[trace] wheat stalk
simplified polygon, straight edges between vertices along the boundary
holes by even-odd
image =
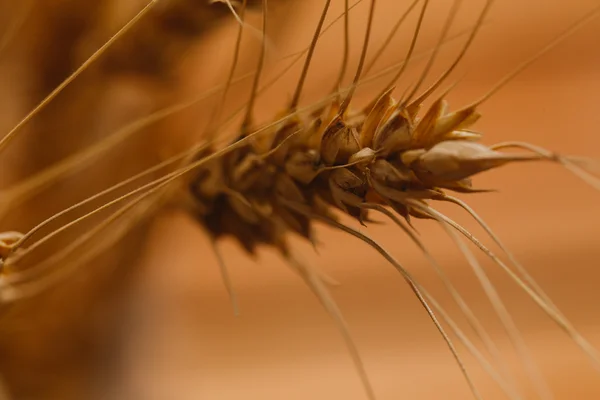
[[[377,250],[403,277],[442,336],[462,372],[475,398],[485,398],[446,329],[468,350],[508,398],[526,398],[489,333],[414,230],[415,219],[436,220],[464,254],[515,349],[538,398],[553,398],[552,391],[536,364],[516,324],[490,278],[455,230],[474,243],[577,344],[599,370],[600,357],[592,344],[582,336],[486,224],[467,203],[448,194],[453,191],[463,194],[480,192],[470,181],[473,176],[508,164],[545,161],[557,163],[598,189],[600,182],[587,163],[523,142],[508,142],[490,146],[482,144],[480,133],[471,129],[480,118],[479,107],[535,61],[598,14],[596,7],[536,54],[515,68],[479,99],[456,111],[449,112],[447,98],[454,84],[440,94],[433,94],[445,83],[471,47],[485,21],[492,3],[487,0],[455,59],[425,90],[421,90],[444,44],[451,40],[450,31],[462,4],[454,1],[435,45],[425,54],[427,61],[416,80],[407,86],[400,98],[393,95],[398,82],[419,53],[414,52],[430,2],[412,2],[374,57],[369,59],[376,0],[370,0],[359,60],[351,83],[343,85],[349,62],[349,2],[344,2],[344,58],[333,90],[315,103],[300,107],[303,92],[331,3],[326,0],[290,102],[273,122],[256,124],[255,103],[260,93],[273,83],[260,85],[265,69],[269,25],[267,1],[262,2],[261,48],[256,71],[234,79],[244,31],[249,25],[245,22],[247,1],[240,4],[241,12],[232,14],[239,24],[233,61],[225,84],[198,98],[156,111],[89,147],[5,190],[3,212],[10,216],[17,205],[105,155],[141,129],[191,107],[219,92],[202,141],[175,155],[90,196],[36,224],[25,233],[6,231],[0,241],[3,275],[0,284],[0,297],[10,308],[29,305],[73,279],[76,272],[117,243],[125,243],[127,233],[168,205],[190,212],[217,248],[222,237],[232,237],[252,256],[261,245],[274,248],[318,298],[343,335],[368,398],[378,398],[359,351],[321,273],[301,259],[289,243],[289,236],[298,236],[318,247],[314,227],[318,222],[350,234]],[[373,212],[382,214],[396,224],[421,249],[486,349],[484,355],[445,310],[445,306],[379,243],[338,219],[340,213],[368,226]],[[405,60],[389,70],[395,76],[362,107],[355,99],[356,90],[381,75],[367,76],[398,29],[415,7],[420,10]],[[2,138],[1,151],[69,85],[105,52],[161,2],[152,1],[64,80]],[[511,262],[507,265],[469,231],[433,207],[437,202],[452,203],[466,210],[501,248]],[[253,76],[248,102],[224,121],[219,121],[232,84]],[[64,235],[87,221],[97,221],[95,226],[74,237]],[[219,256],[222,276],[231,297],[236,297],[227,269]],[[240,127],[231,129],[235,139],[227,141],[226,128],[242,112]],[[58,221],[60,226],[34,241],[37,234]],[[43,252],[44,246],[61,237],[63,242]],[[101,199],[103,203],[86,212],[80,209]],[[71,395],[69,386],[58,389],[59,397]],[[107,217],[104,212],[126,201],[129,201]],[[82,212],[78,217],[63,220],[75,211]],[[506,148],[517,148],[526,152],[506,152]],[[171,15],[168,4],[160,15]],[[136,37],[143,37],[144,26],[140,26]],[[66,298],[77,298],[78,293],[68,292]],[[104,278],[102,288],[115,280]],[[118,60],[118,46],[110,60]],[[173,54],[167,51],[162,57],[170,60]],[[165,168],[169,171],[156,178],[156,174]],[[224,5],[234,10],[233,2]]]

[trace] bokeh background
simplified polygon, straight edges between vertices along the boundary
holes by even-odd
[[[277,255],[266,248],[253,260],[231,242],[220,243],[240,304],[241,316],[234,316],[208,239],[191,217],[176,207],[168,207],[142,223],[108,252],[58,288],[21,304],[6,307],[0,338],[1,366],[6,385],[17,399],[91,398],[112,399],[364,399],[361,386],[338,330],[310,292]],[[153,110],[182,100],[224,81],[231,61],[236,26],[226,7],[181,0],[161,3],[29,125],[2,158],[2,184],[7,188]],[[600,294],[598,284],[600,217],[599,194],[559,166],[541,163],[511,166],[476,177],[475,184],[498,192],[462,196],[489,224],[587,339],[600,348]],[[341,283],[332,291],[347,320],[379,399],[469,399],[469,390],[443,341],[399,275],[374,250],[340,232],[319,228],[319,254],[305,243],[296,243],[305,258]],[[481,107],[483,118],[476,124],[488,144],[508,140],[528,141],[563,153],[600,158],[598,134],[600,89],[600,21],[593,21],[537,61]],[[38,4],[2,2],[5,27],[23,13],[25,19],[0,55],[2,87],[0,128],[5,132],[142,6],[143,1],[107,1],[91,4],[65,0]],[[509,1],[495,3],[484,28],[455,75],[461,82],[449,95],[450,107],[461,107],[486,92],[493,84],[596,5],[596,1]],[[25,229],[48,215],[182,149],[201,135],[215,99],[162,121],[29,200],[10,204],[2,222],[2,230]],[[594,399],[600,396],[600,377],[574,343],[491,263],[478,255],[516,320],[534,357],[558,399]],[[536,398],[510,343],[462,255],[436,224],[417,220],[418,231],[493,336],[530,398]],[[266,81],[278,72],[278,58],[303,49],[310,41],[323,1],[270,1]],[[363,229],[387,248],[467,326],[424,258],[401,232],[386,222]],[[306,104],[322,97],[337,75],[342,52],[341,21],[319,41],[303,99]],[[284,109],[298,78],[298,65],[258,100],[257,121],[267,121]],[[379,45],[409,2],[378,1],[371,49]],[[418,47],[423,50],[434,44],[452,2],[432,2]],[[402,59],[417,15],[412,15],[375,67],[376,71]],[[348,83],[360,50],[369,2],[363,1],[351,14],[352,55]],[[485,398],[505,398],[461,345],[457,345]],[[247,30],[238,70],[244,72],[254,68],[260,42]],[[462,6],[452,32],[472,25],[484,2],[468,0]],[[250,81],[232,87],[224,115],[246,102]],[[439,74],[459,50],[460,40],[444,47],[429,79]],[[484,234],[466,214],[450,207],[439,207],[484,239]],[[358,90],[357,105],[369,101],[386,80]],[[60,237],[46,250],[49,254],[98,221]],[[248,22],[259,27],[260,13],[258,7],[248,13]],[[329,21],[343,10],[343,1],[333,1]],[[417,77],[422,62],[411,67],[404,84]]]

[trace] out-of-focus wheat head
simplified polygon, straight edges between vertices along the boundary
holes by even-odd
[[[64,162],[70,156],[81,152],[120,128],[162,107],[175,103],[189,79],[180,72],[181,60],[188,51],[211,35],[229,13],[226,7],[198,2],[177,0],[159,3],[63,91],[25,126],[4,154],[2,161],[2,225],[12,230],[25,231],[57,212],[157,163],[166,154],[175,152],[186,137],[193,137],[194,125],[178,124],[177,118],[163,120],[137,133],[111,150],[95,156]],[[110,359],[116,350],[112,332],[120,325],[118,304],[133,273],[146,225],[141,225],[97,259],[86,263],[87,273],[39,296],[2,308],[1,353],[3,375],[18,398],[87,398],[95,371],[102,370],[102,360]],[[109,1],[90,2],[68,1],[34,2],[2,1],[2,52],[0,56],[3,81],[1,127],[6,133],[24,116],[146,5],[145,1]],[[26,262],[34,265],[54,254],[103,219],[99,218],[58,236]],[[42,236],[84,212],[80,211],[59,219],[49,229],[41,231]],[[88,250],[80,248],[66,263],[78,258]],[[87,207],[89,211],[107,200],[101,199]],[[108,228],[105,238],[117,234]],[[206,73],[199,64],[196,73]],[[123,193],[135,186],[123,187]]]
[[[252,75],[237,79],[255,70],[262,43],[260,1],[249,1],[243,17],[246,25],[234,81],[220,110],[221,91],[209,89],[226,82],[239,27],[226,2],[175,0],[153,2],[110,0],[87,2],[72,0],[37,2],[0,1],[0,73],[2,78],[0,130],[6,133],[146,5],[149,10],[27,124],[0,155],[2,186],[0,209],[3,231],[25,232],[52,215],[214,136],[226,144],[239,133],[240,115],[226,129],[220,124],[250,99]],[[195,227],[194,216],[209,234],[232,233],[252,252],[257,230],[240,230],[245,218],[210,220],[213,211],[198,210],[207,195],[182,196],[182,190],[199,175],[191,173],[185,184],[163,198],[150,197],[104,227],[103,223],[124,201],[55,236],[3,271],[4,276],[46,264],[57,273],[57,281],[38,286],[35,280],[13,292],[3,287],[0,327],[0,367],[6,386],[15,398],[53,399],[108,398],[162,398],[148,389],[131,394],[121,387],[139,365],[125,358],[139,331],[136,312],[171,317],[173,293],[190,290],[171,269],[206,277],[205,285],[188,276],[194,291],[206,289],[208,302],[223,296],[212,296],[217,260],[205,261],[211,240],[188,245],[208,235]],[[569,39],[589,51],[554,50],[532,67],[526,80],[512,82],[477,111],[485,115],[475,128],[486,135],[486,144],[508,140],[529,141],[566,154],[582,153],[599,157],[592,133],[600,121],[592,106],[583,103],[580,90],[600,89],[596,71],[600,55],[592,50],[599,30],[596,22]],[[462,197],[478,211],[487,209],[488,222],[517,237],[508,244],[523,243],[519,252],[527,262],[534,258],[529,252],[546,252],[553,243],[529,243],[531,236],[553,230],[544,237],[553,242],[575,233],[588,237],[597,230],[580,224],[598,217],[596,193],[577,186],[582,184],[556,167],[547,175],[540,171],[553,165],[511,167],[518,175],[495,171],[477,181],[479,187],[516,191],[515,197],[495,201],[493,192],[481,200]],[[570,23],[593,8],[595,1],[580,1],[564,10],[556,1],[536,23],[536,6],[511,2],[495,4],[466,58],[445,85],[462,78],[448,96],[452,111],[482,96],[507,72],[538,49]],[[282,57],[307,48],[321,12],[324,1],[291,2],[270,0],[261,84],[267,84],[282,70]],[[343,55],[342,18],[318,40],[299,107],[331,95]],[[250,131],[285,115],[302,66],[300,62],[257,98]],[[324,260],[339,261],[333,272],[361,274],[379,264],[374,253],[352,262],[348,245],[352,239],[335,230],[317,230],[319,244],[331,252]],[[433,225],[416,219],[421,238],[457,268],[448,269],[463,281],[457,290],[468,299],[480,301],[475,282],[466,272],[466,264],[455,260]],[[173,165],[151,173],[52,222],[30,238],[29,244],[82,215],[173,170]],[[366,65],[410,2],[378,1]],[[350,14],[350,60],[342,87],[350,84],[358,61],[371,1],[363,0]],[[436,159],[454,151],[424,140],[401,161],[415,170],[420,180],[437,168]],[[433,48],[452,6],[431,1],[414,54]],[[400,61],[409,45],[420,8],[418,4],[370,73]],[[441,369],[427,378],[436,389],[395,387],[380,398],[394,398],[406,394],[411,398],[447,398],[439,390],[447,370]],[[485,2],[465,1],[460,8],[448,37],[472,26]],[[389,80],[389,75],[358,88],[351,107],[359,110],[374,102]],[[427,79],[433,80],[449,65],[467,37],[469,32],[444,45]],[[367,229],[394,251],[400,246],[415,247],[396,227]],[[582,310],[576,322],[588,321],[599,296],[588,295],[571,303],[552,298],[569,310]],[[398,100],[417,78],[427,61],[427,53],[409,66],[393,96]],[[340,293],[342,312],[365,309],[368,300],[358,295],[351,300],[344,288],[362,283],[349,275]],[[529,399],[545,390],[525,382],[536,374],[518,365],[513,372]],[[366,216],[346,193],[328,201],[360,219]],[[429,185],[470,191],[470,183],[457,178],[430,177]],[[338,137],[333,152],[321,151],[327,165],[361,161],[340,155]],[[259,280],[267,293],[277,292],[263,270],[239,291],[249,293]],[[529,301],[521,292],[506,300],[518,323],[528,318],[531,310],[519,313],[513,305]],[[600,385],[585,389],[589,364],[569,356],[564,359],[582,366],[583,395],[600,394]],[[169,398],[195,398],[194,389],[176,388],[165,379]],[[497,324],[491,307],[476,306],[475,311],[484,324]],[[366,362],[366,370],[378,394],[388,385]],[[410,332],[414,312],[395,315],[403,324],[387,326]],[[344,13],[344,1],[332,1],[325,24]],[[567,378],[550,384],[560,399],[570,392]],[[474,158],[495,164],[516,160],[478,153]],[[102,231],[70,253],[61,254],[96,228]],[[379,154],[362,153],[368,165],[384,151],[367,137],[366,142]],[[589,322],[590,329],[579,329],[589,341],[598,344],[595,323]],[[146,237],[158,211],[166,215],[151,238]],[[501,295],[517,290],[495,273]],[[456,372],[457,399],[470,393]],[[341,176],[342,193],[352,191],[353,176]],[[509,346],[501,334],[492,334],[503,354]],[[507,395],[483,385],[482,393],[493,398]],[[414,273],[438,291],[430,276],[415,268]],[[369,361],[364,340],[357,336],[358,351]],[[541,94],[546,88],[557,99],[543,104]],[[224,162],[239,163],[245,153],[234,153]],[[197,309],[224,311],[219,305],[199,304]],[[381,331],[360,329],[360,333],[374,339]],[[237,339],[253,330],[234,326]],[[466,138],[471,121],[467,115],[461,127]],[[209,316],[211,321],[232,327],[223,317]],[[295,266],[308,283],[317,278]],[[193,297],[180,303],[191,307],[203,297]],[[425,211],[414,205],[412,217],[424,216]],[[596,272],[586,269],[567,276],[589,274],[591,280]],[[523,360],[510,354],[509,369]],[[289,285],[293,274],[274,277]],[[591,238],[573,252],[587,252]],[[260,353],[254,362],[239,361],[245,366],[260,365]],[[243,198],[237,208],[226,209],[229,214],[246,207]],[[279,397],[296,398],[293,387]],[[257,398],[278,392],[258,389]],[[597,264],[597,253],[590,253],[588,263]],[[490,150],[467,145],[466,152]],[[299,320],[312,321],[305,312],[299,311]],[[382,200],[354,192],[374,203]],[[476,360],[468,358],[467,367],[475,369]],[[196,340],[216,339],[209,332]],[[475,384],[487,379],[475,372]],[[298,398],[316,393],[298,390]],[[563,351],[578,355],[576,345]],[[205,157],[223,146],[202,151]],[[370,284],[383,280],[381,276],[367,279]],[[439,94],[426,100],[425,111]],[[399,202],[395,211],[409,213]],[[533,171],[531,178],[523,178],[528,167]],[[570,215],[554,215],[559,207]],[[317,242],[302,226],[298,230]],[[356,229],[356,221],[341,220]],[[186,245],[196,250],[179,253]],[[542,368],[546,381],[551,369]],[[549,277],[565,278],[548,270]],[[561,330],[549,324],[542,329]],[[59,264],[49,264],[59,254]],[[233,2],[238,13],[242,2]],[[196,270],[178,267],[193,264]]]

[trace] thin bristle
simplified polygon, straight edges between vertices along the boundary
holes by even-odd
[[[387,36],[385,40],[379,48],[369,63],[364,70],[365,74],[368,74],[379,59],[383,55],[385,51],[388,47],[395,35],[398,30],[402,25],[408,16],[420,0],[414,0],[410,5],[407,10],[403,13]],[[426,4],[428,3],[428,0],[425,0],[423,8],[426,8]]]
[[[290,111],[295,111],[299,103],[301,94],[308,71],[316,45],[330,5],[331,0],[326,0],[325,4],[311,43],[308,52],[305,63],[303,67],[297,87],[289,106]]]
[[[332,90],[336,91],[340,89],[347,69],[349,57],[350,48],[349,31],[349,15],[350,9],[349,4],[349,0],[344,0],[344,31],[343,29],[344,37],[344,43],[343,56],[340,71],[337,79]]]
[[[266,49],[266,40],[262,40],[258,64],[252,87],[250,100],[247,107],[247,111],[240,129],[242,133],[248,132],[253,123],[253,117],[254,107],[261,75],[263,69]],[[264,35],[266,38],[268,14],[267,10],[268,8],[267,0],[262,0],[263,8],[262,27],[263,37]]]
[[[233,287],[232,281],[226,264],[222,254],[215,240],[211,237],[211,247],[212,249],[218,264],[224,286],[229,296],[235,317],[240,315],[240,309],[236,293]]]
[[[519,330],[505,305],[491,281],[473,254],[469,249],[449,226],[444,215],[432,208],[427,206],[423,206],[416,202],[408,203],[419,208],[436,219],[456,244],[467,260],[501,321],[506,331],[534,384],[539,398],[545,399],[549,399],[553,398],[552,393],[535,362]]]
[[[344,115],[349,106],[355,92],[357,83],[358,83],[361,77],[365,62],[372,29],[373,22],[376,3],[376,0],[371,0],[364,40],[359,61],[352,85],[349,91],[341,105],[338,111],[340,115]]]
[[[416,105],[420,105],[443,83],[454,70],[459,63],[463,59],[482,26],[485,18],[487,15],[493,3],[493,0],[487,0],[485,5],[473,29],[461,51],[453,62],[444,72],[423,94],[412,102]]]
[[[386,87],[388,90],[394,86],[403,74],[408,66],[413,54],[419,35],[429,2],[429,0],[425,0],[421,9],[413,35],[411,41],[410,45],[405,57],[406,62],[404,62],[402,66],[394,76]]]
[[[365,203],[363,207],[376,210],[386,215],[398,226],[402,229],[419,248],[442,281],[447,290],[451,295],[465,316],[472,329],[484,344],[487,350],[502,368],[503,372],[509,377],[513,386],[515,385],[508,367],[502,358],[500,351],[493,341],[491,337],[487,332],[472,310],[451,281],[443,269],[433,257],[427,248],[417,236],[414,232],[409,229],[390,211],[381,205]],[[515,397],[518,397],[515,393]]]
[[[471,233],[455,222],[448,218],[444,218],[446,222],[461,233],[493,260],[541,309],[576,343],[590,360],[596,369],[600,372],[600,353],[576,330],[570,322],[559,313],[538,294],[531,288],[525,284],[525,282],[494,254],[475,237]]]
[[[454,357],[469,385],[473,394],[476,399],[482,399],[471,378],[463,362],[451,340],[439,322],[423,296],[421,287],[416,282],[410,273],[382,247],[375,241],[366,235],[335,220],[312,213],[295,204],[287,204],[298,212],[309,216],[352,235],[364,242],[375,249],[393,266],[398,270],[415,295],[442,336]]]
[[[239,25],[234,48],[234,55],[229,72],[221,98],[216,104],[214,111],[211,116],[206,129],[207,133],[207,139],[209,140],[213,139],[217,132],[217,131],[213,125],[220,117],[230,88],[232,83],[239,58],[244,27],[243,21],[245,17],[245,13],[247,4],[247,0],[243,0],[239,16],[234,12],[234,14],[240,21],[240,25]],[[231,6],[230,2],[227,4]]]
[[[462,0],[454,0],[452,7],[444,24],[440,38],[437,43],[432,54],[427,63],[423,69],[416,83],[414,84],[412,89],[406,97],[403,96],[402,103],[405,104],[409,104],[412,98],[417,92],[420,87],[424,81],[436,58],[438,54],[442,44],[447,35],[459,9],[461,4]]]
[[[116,33],[97,50],[76,70],[49,94],[28,114],[4,136],[0,140],[0,153],[5,149],[8,144],[20,130],[27,123],[44,108],[73,81],[94,62],[116,41],[128,31],[146,14],[157,4],[159,0],[150,0],[138,13],[137,15],[130,20]]]
[[[330,316],[335,322],[344,339],[364,387],[367,397],[371,400],[375,400],[376,397],[362,360],[352,337],[347,323],[343,317],[341,312],[323,282],[311,267],[303,263],[295,256],[289,254],[285,256],[286,261],[296,270],[310,289],[317,297]]]

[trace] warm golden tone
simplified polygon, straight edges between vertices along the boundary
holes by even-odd
[[[565,85],[593,89],[597,84],[598,56],[591,49],[600,7],[592,2],[560,12],[562,28],[555,19],[546,35],[511,64],[503,59],[544,29],[533,29],[535,12],[561,10],[549,3],[542,7],[484,1],[334,1],[102,1],[91,4],[71,1],[4,3],[0,67],[6,80],[1,125],[2,192],[0,362],[4,397],[33,399],[126,398],[475,398],[544,399],[593,398],[600,393],[600,357],[593,313],[600,297],[593,295],[595,271],[582,269],[581,263],[598,264],[593,238],[600,184],[598,154],[568,142],[582,143],[598,116],[579,107],[582,117],[565,111],[582,100],[571,94],[544,103],[557,79],[546,60],[583,32],[580,68]],[[319,310],[290,299],[305,299],[288,287],[309,288],[333,323],[311,319]],[[402,295],[390,285],[399,277],[378,275],[373,263],[386,262],[405,282]],[[501,182],[517,183],[521,194],[511,204],[493,190]],[[260,271],[234,273],[231,257],[239,253],[237,264],[260,259]],[[313,250],[332,252],[329,259],[340,267],[317,268]],[[277,318],[260,318],[260,312],[281,308],[280,331],[265,331]],[[524,176],[539,166],[550,171],[546,181]],[[528,18],[518,39],[508,22]],[[521,83],[538,65],[538,86]],[[401,309],[391,310],[385,296],[401,296]],[[486,29],[501,31],[505,38],[491,43],[486,36]],[[561,205],[543,214],[546,199]],[[370,253],[356,253],[353,243],[362,243]],[[235,316],[223,303],[223,284]],[[263,343],[245,355],[244,343]],[[269,268],[275,255],[286,268]],[[282,371],[290,371],[294,379],[278,381]],[[498,171],[513,169],[518,174],[504,178]],[[532,239],[541,233],[547,240],[537,246]],[[335,375],[351,365],[354,369],[340,378]],[[316,331],[335,328],[330,337]],[[561,142],[547,138],[554,129]],[[504,26],[493,20],[507,15]]]

